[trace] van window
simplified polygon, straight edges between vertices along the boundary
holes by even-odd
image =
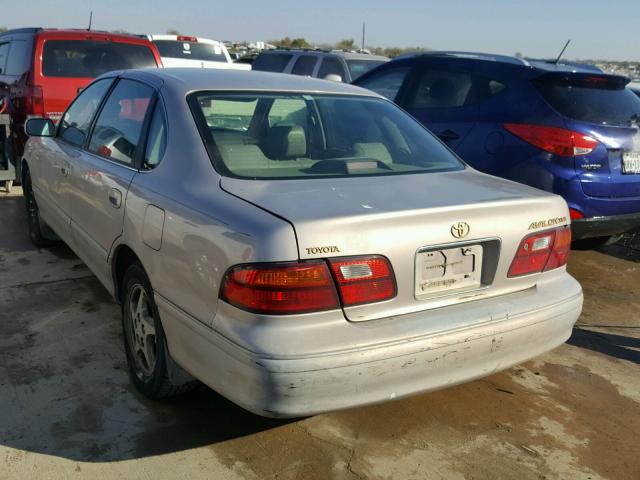
[[[343,81],[346,81],[342,65],[338,59],[334,57],[325,57],[322,62],[321,66],[318,73],[318,78],[324,79],[327,76],[331,74],[340,76]]]
[[[272,72],[283,72],[290,60],[292,56],[291,54],[281,54],[263,54],[258,56],[254,61],[252,65],[252,70],[256,70]]]
[[[317,61],[317,57],[310,55],[301,55],[297,60],[292,70],[292,74],[304,76],[311,76]]]
[[[147,46],[113,42],[73,40],[47,40],[44,45],[42,63],[42,70],[44,75],[54,77],[93,78],[110,71],[135,68],[157,67],[156,62],[151,49]]]
[[[83,146],[93,118],[103,98],[113,81],[113,79],[102,79],[92,84],[81,92],[62,117],[57,135],[66,141],[77,146]]]
[[[5,67],[9,50],[9,44],[8,42],[6,43],[1,43],[0,46],[0,74],[5,74]]]
[[[6,66],[6,74],[11,75],[20,76],[28,70],[31,62],[31,57],[30,44],[23,40],[14,40],[11,42],[8,59]]]
[[[140,138],[144,121],[154,90],[150,87],[142,83],[122,78],[116,85],[106,102],[96,121],[89,144],[89,150],[100,155],[124,164],[133,165],[135,154]]]

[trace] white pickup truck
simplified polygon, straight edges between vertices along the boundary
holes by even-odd
[[[178,35],[165,34],[159,35],[146,35],[146,37],[156,45],[160,54],[164,67],[182,67],[249,70],[251,69],[249,64],[235,63],[231,60],[230,56],[224,44],[218,41],[201,37]]]

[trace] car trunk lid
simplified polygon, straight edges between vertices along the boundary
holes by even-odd
[[[356,178],[286,180],[244,180],[225,177],[221,180],[222,188],[290,222],[295,228],[300,259],[366,255],[382,255],[389,260],[395,273],[397,296],[389,301],[344,308],[348,320],[357,321],[393,316],[525,289],[534,286],[538,275],[529,275],[518,278],[507,278],[507,273],[516,250],[522,239],[530,232],[568,223],[567,206],[561,198],[541,191],[466,169],[458,172]],[[474,260],[481,264],[482,285],[448,291],[419,291],[424,278],[416,269],[429,268],[429,253],[453,255],[456,263],[465,260],[461,255],[461,247],[473,247],[468,254],[483,256]],[[467,232],[456,231],[462,222],[469,227]]]

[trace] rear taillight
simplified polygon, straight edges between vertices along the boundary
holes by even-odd
[[[44,99],[43,94],[42,87],[35,85],[29,85],[26,87],[25,98],[25,110],[26,115],[30,115],[43,117],[45,113],[44,104]]]
[[[569,210],[570,215],[570,219],[573,220],[581,219],[585,218],[584,214],[578,210],[571,208]]]
[[[199,40],[196,38],[198,37],[178,35],[180,36],[177,36],[177,41],[198,43],[196,42]]]
[[[560,227],[560,228],[530,235],[524,238],[519,246],[508,273],[508,277],[515,277],[547,271],[565,265],[568,259],[571,243],[571,231],[569,227]]]
[[[232,267],[225,275],[220,292],[220,298],[241,309],[258,313],[275,315],[308,313],[388,300],[396,296],[396,286],[392,268],[388,260],[380,256],[363,256],[285,263],[242,265]]]
[[[220,297],[232,305],[247,311],[266,314],[285,314],[304,313],[339,308],[339,300],[330,271],[324,261],[309,261],[309,262],[270,264],[242,265],[234,267],[227,271],[221,288]]]
[[[503,127],[511,133],[525,141],[550,153],[561,156],[577,156],[590,154],[597,145],[597,140],[587,135],[577,132],[561,128],[539,125],[506,123]]]
[[[395,280],[390,263],[384,256],[365,256],[328,259],[329,263],[338,287],[342,303],[345,307],[388,300],[396,296],[396,287]]]

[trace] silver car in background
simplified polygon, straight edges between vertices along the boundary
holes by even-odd
[[[57,127],[46,119],[31,119],[26,126],[31,137],[23,159],[24,185],[30,233],[35,243],[43,247],[59,236],[75,251],[122,306],[125,345],[132,381],[146,395],[157,398],[183,392],[197,379],[243,407],[260,415],[292,417],[390,400],[463,382],[499,371],[558,346],[568,338],[582,307],[582,289],[565,268],[571,240],[567,205],[560,197],[473,171],[413,119],[384,98],[354,86],[273,73],[168,69],[115,72],[99,77],[76,98]]]

